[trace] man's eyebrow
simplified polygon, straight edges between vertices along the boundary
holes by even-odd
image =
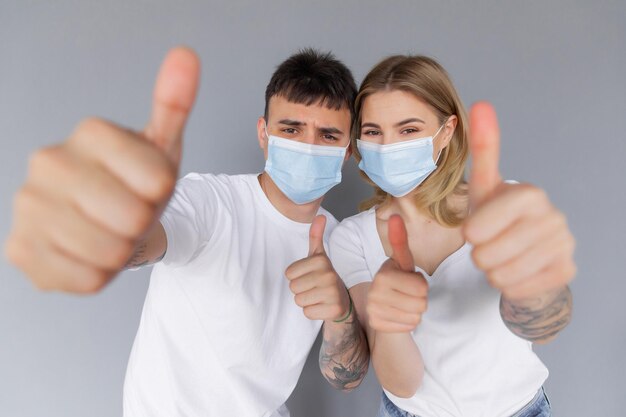
[[[335,127],[320,127],[319,130],[322,134],[335,134],[342,135],[343,133],[342,131]]]
[[[279,124],[296,127],[307,126],[306,123],[298,120],[290,119],[283,119],[278,121]],[[341,130],[335,127],[320,127],[318,130],[323,134],[337,134],[342,135],[343,133]]]
[[[306,126],[306,123],[297,120],[289,119],[283,119],[278,121],[279,124],[282,124],[290,126]]]

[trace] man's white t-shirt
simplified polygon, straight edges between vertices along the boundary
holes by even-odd
[[[532,343],[515,335],[504,325],[499,311],[500,293],[489,285],[483,272],[476,268],[471,259],[471,246],[466,244],[441,263],[431,277],[416,266],[416,271],[421,272],[429,283],[428,308],[412,335],[423,357],[425,372],[422,385],[413,397],[405,399],[384,391],[392,402],[402,409],[422,417],[509,417],[531,401],[548,376],[548,370],[532,350]],[[348,288],[363,282],[370,282],[387,259],[377,231],[375,208],[341,221],[331,236],[329,247],[331,261]]]
[[[189,174],[179,182],[161,220],[167,236],[167,249],[164,258],[153,269],[139,327],[128,364],[124,389],[124,416],[129,417],[222,417],[227,416],[250,417],[289,416],[284,403],[294,388],[322,323],[307,319],[294,301],[283,271],[293,262],[307,256],[310,225],[293,221],[282,215],[269,201],[261,189],[256,175],[229,175]],[[321,207],[319,213],[327,216],[326,241],[337,220]]]

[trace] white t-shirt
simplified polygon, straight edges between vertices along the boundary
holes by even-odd
[[[179,182],[161,221],[167,236],[167,250],[163,260],[154,267],[138,330],[128,365],[124,389],[124,416],[129,417],[222,417],[229,416],[248,417],[289,416],[285,403],[295,386],[322,322],[309,320],[295,303],[283,272],[291,263],[307,256],[309,224],[295,222],[282,215],[269,201],[261,189],[256,175],[228,175],[190,174]],[[337,221],[323,208],[318,212],[327,216],[326,240]]]
[[[476,268],[471,259],[471,246],[466,244],[441,263],[431,277],[416,266],[429,283],[428,308],[412,335],[423,356],[425,371],[422,385],[411,399],[399,398],[386,391],[386,395],[400,408],[421,417],[497,417],[511,416],[533,398],[548,376],[548,370],[533,352],[531,343],[515,335],[504,325],[499,312],[500,293],[488,284],[483,272]],[[377,231],[375,208],[343,220],[335,229],[330,240],[330,257],[335,268],[348,288],[360,283],[371,281],[387,258]]]

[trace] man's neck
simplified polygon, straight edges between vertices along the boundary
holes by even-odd
[[[311,223],[313,219],[316,215],[323,199],[322,197],[310,203],[300,205],[296,204],[289,199],[285,195],[278,187],[267,173],[263,172],[257,177],[262,190],[272,205],[282,214],[286,217],[294,221],[302,223]]]

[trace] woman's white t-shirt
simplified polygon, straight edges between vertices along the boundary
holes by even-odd
[[[309,243],[309,224],[297,223],[285,217],[273,207],[261,189],[256,175],[229,175],[190,174],[180,181],[161,219],[167,238],[167,250],[163,260],[154,267],[138,330],[127,369],[124,390],[124,416],[129,417],[222,417],[227,416],[250,417],[285,416],[290,415],[284,404],[294,388],[322,323],[307,319],[294,301],[283,271],[293,262],[307,256]],[[320,209],[319,213],[327,216],[326,239],[337,222],[326,210]]]
[[[422,385],[413,397],[407,399],[398,397],[385,390],[386,395],[400,408],[421,417],[498,417],[511,416],[533,398],[548,376],[548,370],[532,350],[532,343],[515,335],[504,325],[499,311],[500,293],[488,284],[483,272],[476,268],[471,259],[471,245],[465,244],[441,263],[431,277],[416,266],[416,271],[421,272],[429,283],[428,308],[412,335],[423,356],[425,371]],[[331,236],[329,247],[331,261],[348,288],[363,282],[372,281],[382,264],[387,259],[377,231],[375,208],[341,221]]]

